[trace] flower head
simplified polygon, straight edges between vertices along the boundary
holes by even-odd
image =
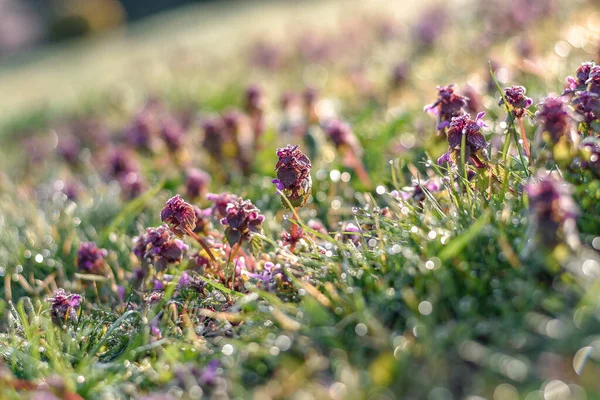
[[[163,225],[156,228],[148,228],[145,233],[137,238],[136,245],[134,249],[134,253],[140,260],[144,266],[153,265],[159,270],[164,269],[169,264],[178,263],[182,260],[183,256],[189,247],[179,239],[178,240],[167,226]]]
[[[181,236],[185,235],[187,231],[193,231],[196,223],[196,215],[193,207],[182,199],[179,195],[176,195],[167,201],[161,212],[161,220],[169,225],[171,229],[176,235]]]
[[[578,91],[585,90],[587,85],[591,70],[594,66],[594,62],[585,62],[580,65],[576,71],[576,77],[568,77],[567,81],[569,88],[566,92]]]
[[[458,94],[454,93],[454,85],[450,85],[446,86],[437,86],[438,94],[438,99],[433,103],[425,107],[424,110],[425,111],[438,116],[438,124],[437,129],[441,130],[448,126],[452,118],[459,116],[464,114],[463,107],[467,105],[467,98]]]
[[[467,114],[452,119],[447,132],[447,138],[450,151],[438,159],[438,164],[452,161],[458,164],[457,160],[460,158],[463,134],[466,136],[466,146],[465,151],[466,161],[478,168],[485,168],[487,159],[487,142],[481,132],[481,128],[486,126],[482,119],[485,114],[483,112],[478,114],[475,121]]]
[[[576,231],[575,218],[578,214],[578,209],[571,196],[571,191],[569,186],[561,179],[554,174],[550,174],[542,171],[536,179],[526,185],[525,190],[529,200],[530,224],[542,245],[549,247],[554,247],[564,239],[572,243],[577,240],[572,234]]]
[[[107,254],[107,249],[98,248],[94,242],[82,242],[77,252],[77,259],[76,264],[79,270],[85,273],[99,275],[103,275],[106,270],[107,265],[104,258]]]
[[[180,123],[175,118],[171,117],[165,117],[161,122],[161,134],[162,138],[166,145],[168,150],[172,152],[176,152],[180,150],[184,145],[184,131]]]
[[[510,107],[512,112],[515,117],[520,118],[525,114],[525,109],[529,107],[532,103],[531,99],[525,96],[527,90],[522,86],[513,86],[504,89],[504,94],[507,102]],[[504,98],[501,98],[498,104],[500,105],[504,104]]]
[[[598,119],[600,115],[600,95],[591,92],[586,90],[577,94],[573,100],[572,104],[576,113],[583,117],[583,121],[588,124]]]
[[[193,199],[200,197],[204,197],[207,191],[209,185],[211,181],[210,175],[204,171],[194,168],[189,168],[186,173],[186,192],[187,196]]]
[[[214,203],[212,209],[215,217],[220,218],[224,218],[227,214],[227,208],[230,203],[237,201],[238,196],[225,192],[220,194],[210,193],[206,196],[208,200]]]
[[[202,128],[204,132],[204,137],[203,146],[212,157],[217,160],[221,160],[223,155],[223,146],[227,136],[225,131],[223,122],[220,117],[213,117],[202,121]]]
[[[587,90],[593,93],[598,94],[600,95],[600,66],[596,65],[592,67],[590,71],[589,76],[586,82],[587,86]]]
[[[277,179],[273,180],[279,190],[283,192],[293,207],[302,207],[307,201],[312,189],[312,182],[310,174],[311,167],[311,163],[307,156],[298,149],[298,145],[294,146],[288,145],[277,150],[278,161],[275,167],[277,174]],[[286,202],[283,202],[284,206],[288,206]]]
[[[568,134],[569,124],[569,115],[566,107],[564,103],[560,98],[552,97],[548,97],[541,103],[539,111],[536,114],[537,119],[540,120],[542,132],[547,132],[554,143],[558,142],[560,138]]]
[[[58,324],[62,324],[68,317],[75,322],[77,322],[77,315],[76,310],[80,307],[82,298],[80,295],[67,292],[63,289],[58,289],[54,292],[54,296],[46,299],[46,301],[50,303],[52,320]]]
[[[258,112],[262,112],[264,107],[264,93],[261,87],[257,85],[252,85],[247,88],[245,95],[245,106],[246,110],[250,113]]]
[[[252,233],[262,232],[262,224],[264,220],[264,216],[260,214],[260,210],[253,205],[249,200],[244,200],[240,198],[228,204],[226,211],[226,215],[221,221],[222,224],[227,226],[225,235],[230,245],[246,240],[250,239]]]

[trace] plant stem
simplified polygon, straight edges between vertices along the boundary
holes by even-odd
[[[292,223],[290,236],[291,236],[290,252],[294,252],[298,234],[298,227],[296,223]],[[297,216],[297,212],[295,209],[293,213],[292,219],[297,222],[298,221]]]
[[[207,243],[194,232],[191,229],[187,228],[185,230],[186,233],[199,243],[202,247],[207,253],[211,260],[216,263],[217,261]]]
[[[522,120],[522,118],[517,118],[517,120],[520,130],[522,140],[525,151],[526,154],[529,159],[531,165],[532,160],[531,159],[531,154],[530,145],[528,140],[526,136],[525,129]]]

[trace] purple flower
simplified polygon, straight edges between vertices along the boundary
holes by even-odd
[[[449,155],[441,157],[438,163],[452,159],[457,165],[461,154],[461,148],[463,135],[466,135],[466,147],[465,151],[466,161],[478,168],[485,168],[487,160],[487,142],[481,132],[481,128],[486,126],[482,119],[485,113],[481,112],[474,120],[467,114],[452,119],[447,132],[447,137],[449,148]]]
[[[587,90],[592,93],[594,93],[600,95],[600,66],[595,65],[591,68],[588,79],[586,82],[587,86]]]
[[[257,112],[263,112],[264,106],[264,93],[261,87],[257,85],[252,85],[247,88],[245,95],[245,108],[247,112],[251,114]]]
[[[180,123],[175,118],[171,117],[164,117],[161,122],[161,134],[162,138],[170,152],[176,152],[180,150],[184,145],[184,140],[185,138],[184,131]]]
[[[277,287],[280,282],[289,282],[289,278],[285,274],[281,265],[279,264],[275,264],[269,261],[265,262],[261,271],[257,273],[253,273],[246,271],[241,272],[247,276],[258,281],[267,290],[273,290]]]
[[[212,226],[210,218],[212,214],[212,208],[201,209],[194,205],[194,211],[196,215],[196,226],[193,231],[193,232],[197,233],[208,234],[208,233]]]
[[[431,47],[441,35],[445,28],[448,18],[448,11],[444,8],[436,7],[432,7],[420,15],[414,27],[414,34],[415,40],[419,43],[421,47]]]
[[[148,228],[144,234],[137,238],[136,245],[134,249],[134,253],[142,263],[143,266],[153,265],[159,270],[165,269],[168,264],[177,263],[181,262],[183,256],[188,249],[188,246],[180,240],[176,238],[172,232],[166,225],[155,228]]]
[[[553,143],[558,142],[560,138],[568,134],[570,118],[566,106],[561,98],[551,97],[546,97],[540,105],[539,109],[536,116],[540,123],[540,127],[542,134],[547,134]]]
[[[277,188],[283,192],[293,207],[301,207],[305,205],[312,190],[312,182],[310,174],[311,167],[311,163],[307,156],[298,149],[298,145],[294,146],[288,145],[277,150],[278,161],[275,167],[277,174],[277,179],[273,180]],[[287,208],[287,203],[283,201],[282,202]]]
[[[224,218],[227,214],[227,207],[229,203],[234,202],[239,198],[235,194],[225,193],[218,194],[210,193],[206,196],[208,200],[214,203],[212,209],[215,216],[220,219]]]
[[[563,180],[554,174],[550,174],[543,171],[539,174],[537,178],[526,185],[525,191],[529,199],[529,204],[530,222],[532,230],[536,235],[539,242],[546,247],[552,248],[564,240],[572,243],[577,240],[573,236],[576,232],[575,218],[578,214],[578,209],[571,196],[571,189]]]
[[[227,138],[227,134],[225,131],[223,122],[220,117],[213,117],[202,121],[202,127],[204,134],[203,146],[214,159],[218,161],[222,160],[223,156],[223,146]]]
[[[176,195],[167,201],[161,212],[161,220],[169,225],[172,231],[179,236],[184,236],[189,231],[193,231],[196,223],[196,215],[193,207],[182,199],[179,195]]]
[[[193,199],[205,196],[211,181],[211,178],[209,174],[199,169],[193,168],[189,168],[186,173],[186,184],[185,182],[187,196]]]
[[[566,92],[581,91],[586,89],[588,80],[592,69],[594,67],[594,63],[590,61],[591,62],[585,62],[581,64],[576,71],[576,77],[568,77],[567,80],[569,88]]]
[[[63,289],[57,289],[54,293],[54,297],[47,298],[46,301],[50,303],[51,307],[51,316],[53,321],[58,324],[62,324],[68,318],[77,323],[77,315],[76,310],[80,307],[82,298],[80,295],[67,292]]]
[[[126,174],[132,172],[138,172],[140,168],[136,158],[136,154],[129,150],[115,149],[110,155],[108,160],[109,168],[109,172],[112,177],[117,177],[122,174]]]
[[[510,107],[513,114],[517,118],[521,118],[525,114],[525,110],[532,104],[532,100],[525,96],[527,90],[522,86],[512,86],[504,89],[504,93],[506,100]],[[504,98],[501,98],[498,104],[500,105],[504,104]]]
[[[594,121],[597,120],[600,115],[600,95],[587,91],[579,92],[572,101],[572,104],[576,113],[583,117],[583,121],[587,124],[589,124]]]
[[[394,88],[398,88],[402,86],[406,81],[408,77],[409,73],[409,64],[405,62],[394,66],[391,73],[391,86]]]
[[[438,116],[438,125],[437,127],[438,131],[443,129],[448,126],[452,118],[459,116],[464,114],[463,108],[467,103],[467,98],[458,94],[454,93],[454,85],[450,85],[446,86],[437,86],[438,94],[438,99],[433,103],[425,107],[424,111],[432,114]]]
[[[99,248],[92,242],[82,242],[78,250],[77,255],[76,264],[79,270],[85,273],[99,275],[104,275],[106,271],[107,265],[105,259],[108,250]]]
[[[225,231],[225,235],[230,245],[250,239],[252,233],[262,232],[262,224],[264,220],[264,216],[260,214],[260,210],[249,201],[240,198],[228,204],[226,211],[226,215],[220,222],[227,227]]]
[[[412,199],[418,202],[422,202],[426,197],[425,193],[422,188],[424,188],[430,192],[435,192],[439,191],[441,186],[440,182],[434,179],[431,179],[426,181],[414,181],[412,186],[404,188],[400,191],[393,190],[390,194],[395,196],[400,197],[404,200]]]
[[[79,155],[81,148],[81,142],[77,137],[69,135],[64,135],[59,138],[58,146],[57,151],[64,160],[68,163],[72,165],[76,164],[79,159]]]
[[[121,187],[122,192],[127,199],[132,199],[137,197],[144,192],[146,186],[146,182],[140,174],[136,172],[130,172],[126,173],[123,173],[118,176],[118,180]]]

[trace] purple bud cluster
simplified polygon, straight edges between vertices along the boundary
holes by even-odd
[[[196,225],[196,214],[193,206],[183,200],[179,195],[176,195],[167,201],[161,212],[161,220],[169,225],[172,231],[178,236],[183,236],[190,231],[193,231]]]
[[[52,320],[61,326],[68,318],[74,322],[77,322],[77,309],[81,306],[82,298],[80,294],[72,294],[62,289],[57,289],[52,297],[47,298],[46,301],[50,303]]]
[[[167,265],[180,262],[189,247],[181,240],[176,238],[171,230],[167,226],[163,225],[156,228],[148,228],[145,233],[137,238],[136,245],[134,249],[134,253],[144,266],[154,265],[157,270],[164,270]]]
[[[312,182],[310,174],[311,164],[309,158],[298,149],[298,145],[294,146],[288,145],[277,150],[278,161],[275,167],[277,174],[277,178],[272,181],[276,186],[287,198],[293,207],[301,207],[305,205],[310,195],[312,188]],[[284,206],[288,207],[287,202],[283,201]]]
[[[88,274],[101,275],[105,274],[107,265],[105,259],[107,255],[107,249],[98,248],[94,242],[82,242],[78,250],[77,253],[76,265],[80,271]]]
[[[466,114],[452,119],[447,132],[447,137],[449,148],[448,152],[441,156],[438,160],[438,164],[442,165],[449,162],[457,164],[460,159],[463,135],[467,137],[465,139],[466,147],[464,150],[466,159],[465,162],[473,165],[477,168],[486,168],[488,159],[487,150],[488,143],[480,130],[486,126],[482,119],[485,113],[481,112],[474,121],[468,114]]]
[[[226,226],[225,235],[230,245],[249,240],[252,233],[258,233],[262,231],[262,224],[264,220],[264,216],[260,214],[260,210],[253,205],[249,200],[245,200],[238,198],[227,205],[225,217],[220,222]]]
[[[448,126],[454,117],[458,117],[464,114],[463,107],[467,106],[467,98],[454,92],[454,85],[450,85],[446,86],[437,86],[438,94],[438,99],[433,103],[425,107],[424,111],[432,114],[438,116],[438,123],[437,127],[438,131],[442,130]]]
[[[543,100],[537,113],[536,112],[536,117],[540,123],[540,127],[542,134],[547,134],[551,142],[555,144],[563,137],[569,134],[570,117],[566,106],[561,98],[553,97],[548,97]]]
[[[513,86],[504,89],[504,97],[500,99],[498,105],[504,105],[504,98],[505,98],[510,108],[512,113],[516,118],[520,118],[524,116],[526,112],[526,109],[534,102],[530,98],[525,96],[527,90],[522,86]]]

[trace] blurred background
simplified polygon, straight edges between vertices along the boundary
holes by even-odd
[[[179,7],[188,3],[205,3],[217,0],[0,0],[0,57],[29,50],[34,47],[49,43],[58,42],[78,37],[90,35],[138,20],[160,12]]]

